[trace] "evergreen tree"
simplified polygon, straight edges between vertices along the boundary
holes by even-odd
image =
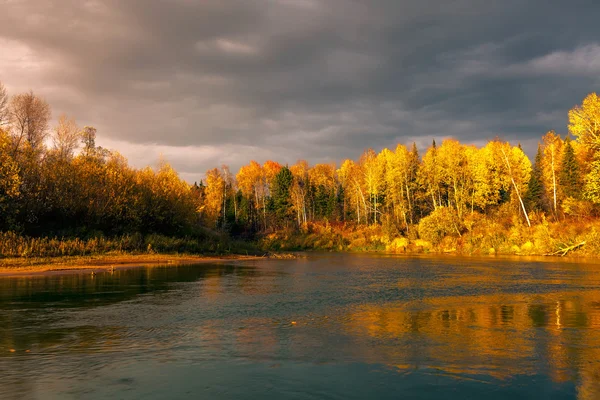
[[[279,221],[286,221],[292,218],[291,209],[290,191],[293,181],[293,175],[290,169],[285,165],[275,176],[272,185],[272,191],[271,195],[273,208],[276,216]]]
[[[564,194],[568,197],[579,198],[581,194],[581,183],[579,173],[580,168],[578,164],[570,138],[567,136],[564,143],[563,156],[561,162],[561,169],[559,175],[559,181]]]
[[[530,208],[537,210],[545,210],[545,200],[544,202],[545,190],[543,181],[542,160],[542,150],[540,145],[538,143],[538,149],[536,155],[534,164],[532,169],[531,178],[528,185],[528,190],[526,196],[526,200]]]

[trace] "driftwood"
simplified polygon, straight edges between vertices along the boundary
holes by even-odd
[[[571,246],[558,248],[560,249],[555,252],[546,254],[544,255],[550,256],[554,256],[558,255],[562,257],[569,253],[571,251],[579,248],[585,245],[587,241],[583,241],[579,243]]]

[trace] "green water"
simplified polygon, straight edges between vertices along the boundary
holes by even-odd
[[[457,258],[406,258],[360,255],[315,255],[299,260],[264,260],[127,270],[96,274],[70,274],[0,279],[0,399],[370,399],[600,399],[600,265],[562,262]]]

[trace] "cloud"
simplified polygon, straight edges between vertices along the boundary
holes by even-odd
[[[63,112],[76,117],[81,125],[97,126],[100,144],[120,150],[136,167],[153,163],[162,152],[187,179],[197,179],[209,168],[226,163],[234,170],[251,159],[274,159],[287,164],[302,158],[314,163],[358,157],[367,146],[377,149],[415,142],[423,149],[435,138],[454,137],[469,143],[483,143],[497,135],[513,141],[521,141],[532,155],[538,138],[549,129],[565,132],[567,111],[597,87],[600,64],[600,28],[593,13],[579,11],[595,2],[583,0],[558,5],[544,0],[492,2],[481,0],[267,0],[86,0],[63,0],[59,8],[52,0],[3,0],[0,18],[0,78],[12,94],[32,89],[52,103],[55,116]]]
[[[528,66],[535,72],[571,76],[577,76],[596,75],[600,73],[600,44],[594,43],[595,44],[586,45],[579,47],[571,51],[557,51],[535,59],[529,62]]]

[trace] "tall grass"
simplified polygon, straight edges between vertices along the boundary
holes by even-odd
[[[105,254],[109,253],[134,254],[162,253],[167,254],[177,253],[182,254],[255,254],[259,251],[250,243],[233,241],[225,235],[215,233],[201,238],[186,237],[182,238],[171,237],[154,234],[148,235],[134,234],[115,237],[95,237],[86,239],[76,238],[42,237],[33,237],[23,236],[11,231],[0,233],[0,258],[25,257],[48,257],[85,256]]]

